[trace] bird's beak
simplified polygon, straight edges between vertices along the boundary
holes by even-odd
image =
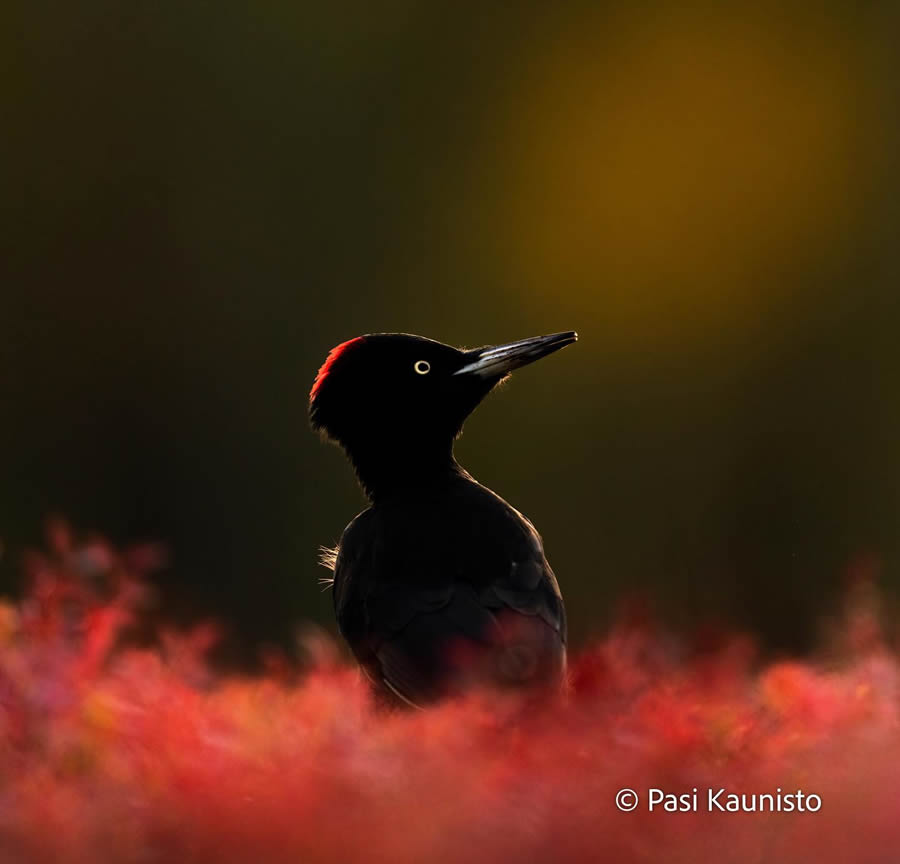
[[[522,366],[526,365],[577,341],[577,334],[573,331],[559,333],[526,339],[501,345],[477,349],[466,352],[465,358],[467,362],[453,374],[455,375],[471,375],[483,378],[494,378],[501,377]]]

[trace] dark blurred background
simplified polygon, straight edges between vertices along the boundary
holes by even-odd
[[[568,602],[575,641],[606,628],[622,595],[643,592],[679,627],[712,617],[752,629],[777,651],[809,647],[820,615],[839,602],[848,568],[861,559],[874,561],[889,592],[900,583],[900,367],[898,283],[900,20],[897,3],[678,4],[520,3],[491,9],[443,2],[46,2],[7,3],[0,32],[2,256],[0,291],[0,487],[1,589],[16,591],[22,549],[39,543],[44,517],[55,512],[121,542],[151,538],[169,543],[173,563],[159,578],[165,602],[175,613],[225,616],[244,645],[286,641],[301,618],[333,626],[329,595],[319,592],[316,548],[333,542],[364,502],[340,453],[308,431],[305,399],[328,348],[359,333],[399,329],[469,346],[576,328],[580,344],[519,374],[475,414],[456,450],[462,463],[537,523]]]

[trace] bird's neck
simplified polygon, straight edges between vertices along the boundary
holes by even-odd
[[[452,440],[443,446],[420,447],[415,445],[399,446],[383,443],[379,446],[360,449],[348,450],[348,455],[361,484],[368,497],[375,503],[398,495],[419,493],[439,487],[467,474],[454,458]]]

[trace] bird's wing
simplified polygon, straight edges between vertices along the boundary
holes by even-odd
[[[480,600],[488,608],[495,610],[509,609],[526,616],[537,616],[558,635],[564,645],[567,640],[567,626],[564,606],[556,578],[548,562],[542,556],[530,557],[524,560],[511,562],[508,574],[484,586],[479,593]]]
[[[378,674],[385,685],[404,701],[419,705],[433,701],[449,690],[463,688],[465,678],[478,677],[479,659],[498,634],[496,617],[479,601],[472,587],[459,583],[440,590],[389,592],[372,596],[369,608],[373,626],[380,632],[373,645]]]
[[[334,603],[340,630],[366,672],[404,701],[422,705],[448,692],[463,689],[474,680],[517,685],[558,678],[565,663],[566,621],[558,586],[536,534],[510,552],[504,568],[495,560],[487,563],[487,573],[479,572],[479,563],[445,578],[435,578],[435,567],[418,579],[396,582],[380,570],[373,544],[365,541],[374,528],[365,512],[347,527],[335,566]]]
[[[447,693],[463,690],[474,682],[521,686],[558,679],[565,664],[565,614],[553,579],[552,587],[546,574],[536,575],[525,563],[512,566],[510,577],[479,589],[464,581],[456,581],[442,588],[412,589],[408,586],[384,588],[369,593],[367,610],[373,632],[371,672],[404,701],[422,705]]]

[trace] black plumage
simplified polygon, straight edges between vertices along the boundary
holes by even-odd
[[[490,390],[512,370],[576,341],[571,332],[466,352],[425,338],[403,334],[373,334],[352,340],[334,348],[320,370],[309,399],[312,425],[344,448],[372,504],[349,524],[341,537],[334,565],[334,606],[339,628],[361,666],[380,690],[417,706],[475,685],[526,686],[560,683],[565,671],[566,619],[561,593],[538,534],[531,522],[496,494],[476,482],[453,458],[453,444],[466,418]]]

